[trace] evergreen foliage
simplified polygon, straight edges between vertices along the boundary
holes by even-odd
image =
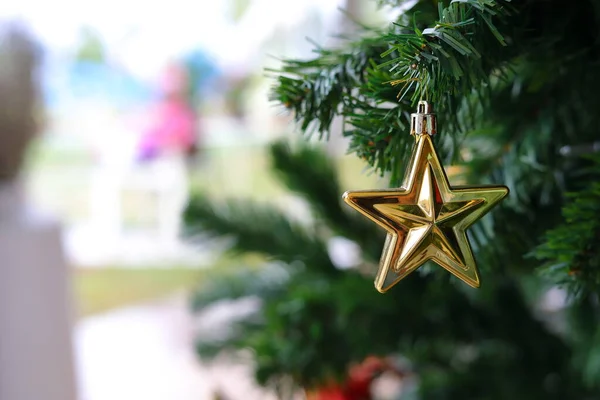
[[[332,163],[321,151],[305,146],[294,149],[277,142],[271,150],[273,164],[278,177],[311,205],[314,218],[301,224],[272,205],[254,203],[248,200],[210,201],[199,194],[193,198],[184,216],[190,232],[204,232],[215,238],[227,238],[232,253],[259,254],[272,261],[260,269],[240,268],[237,272],[223,276],[218,274],[193,296],[193,307],[200,310],[219,300],[258,297],[263,304],[259,312],[237,322],[232,331],[216,340],[198,339],[198,350],[202,356],[213,356],[223,348],[252,349],[256,356],[256,377],[259,382],[289,393],[289,376],[300,387],[314,387],[334,379],[341,381],[349,364],[372,354],[385,355],[399,353],[411,360],[413,371],[419,375],[421,398],[558,399],[592,397],[596,383],[592,378],[595,365],[586,352],[594,337],[579,337],[577,347],[571,344],[572,337],[558,334],[550,327],[563,320],[552,313],[537,313],[517,280],[501,271],[488,271],[486,285],[474,293],[432,266],[410,276],[400,286],[383,296],[373,289],[372,274],[380,254],[383,236],[374,224],[363,224],[352,212],[342,209],[334,189],[340,186]],[[341,235],[363,244],[364,264],[350,270],[338,270],[327,252],[327,241],[334,235]],[[574,351],[582,358],[582,365],[572,364]],[[551,324],[541,323],[540,318],[547,319]]]
[[[595,164],[587,174],[590,178],[589,186],[583,188],[579,191],[567,194],[567,202],[563,209],[563,222],[546,233],[545,241],[535,249],[534,254],[536,258],[547,261],[544,270],[553,280],[569,288],[573,295],[586,295],[590,293],[600,293],[600,217],[600,157],[594,157],[593,160]],[[600,377],[600,367],[598,371]]]
[[[283,182],[310,204],[314,219],[302,224],[269,206],[242,201],[224,206],[199,197],[192,200],[185,216],[189,229],[231,239],[232,251],[257,252],[277,261],[272,269],[225,280],[196,295],[195,304],[200,308],[218,298],[256,295],[263,300],[263,309],[219,345],[253,349],[257,358],[257,376],[262,383],[276,384],[291,377],[298,386],[314,386],[343,375],[348,365],[370,354],[403,354],[418,377],[420,399],[600,399],[600,209],[600,158],[588,156],[596,150],[600,126],[600,47],[600,0],[581,0],[567,3],[556,0],[456,0],[449,2],[419,0],[390,27],[378,28],[361,27],[360,35],[336,49],[317,48],[311,60],[285,60],[272,93],[273,99],[292,112],[301,132],[328,138],[334,118],[343,117],[350,150],[387,178],[392,186],[400,182],[414,142],[408,133],[409,115],[421,97],[435,103],[439,129],[435,141],[444,162],[460,165],[469,184],[495,183],[508,185],[512,195],[482,221],[470,228],[469,234],[482,277],[482,288],[476,291],[463,286],[443,271],[426,265],[383,296],[372,288],[372,277],[383,243],[381,232],[340,205],[339,197],[346,188],[339,188],[332,165],[320,152],[304,147],[293,151],[279,143],[272,148],[274,166]],[[337,270],[327,251],[327,242],[334,234],[353,240],[363,248],[364,265],[349,271]],[[568,301],[558,309],[550,310],[543,299],[558,288],[568,293]],[[378,1],[394,8],[404,4],[402,0]]]

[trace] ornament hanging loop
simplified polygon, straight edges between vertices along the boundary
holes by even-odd
[[[410,134],[417,137],[421,135],[427,134],[431,136],[437,134],[437,123],[435,114],[433,112],[433,108],[431,104],[426,101],[419,101],[417,108],[417,113],[411,114],[411,125]]]

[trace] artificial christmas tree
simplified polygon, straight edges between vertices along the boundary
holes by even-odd
[[[309,202],[316,217],[305,224],[293,222],[271,207],[259,208],[246,202],[225,207],[196,197],[185,214],[189,228],[233,239],[232,250],[262,253],[280,261],[252,280],[242,277],[226,279],[196,296],[198,307],[218,298],[256,294],[264,301],[260,312],[244,322],[222,346],[252,347],[256,355],[257,376],[262,383],[290,382],[301,387],[327,386],[332,380],[343,381],[350,365],[372,355],[400,354],[410,360],[409,373],[416,377],[419,399],[600,399],[600,207],[598,139],[600,130],[600,71],[596,67],[599,61],[600,0],[582,0],[567,4],[557,0],[488,0],[422,1],[381,0],[388,7],[409,7],[391,26],[380,29],[361,27],[360,37],[337,49],[317,49],[313,60],[285,60],[272,97],[293,113],[300,131],[328,137],[334,118],[344,116],[350,152],[365,160],[376,171],[389,178],[390,187],[398,187],[406,169],[414,139],[408,134],[410,114],[421,99],[435,105],[442,134],[433,138],[442,165],[459,165],[462,176],[451,177],[450,184],[468,182],[504,184],[512,194],[468,231],[474,255],[485,283],[479,290],[460,285],[450,274],[435,273],[427,266],[412,273],[382,296],[368,282],[373,278],[383,242],[380,230],[339,205],[340,192],[331,164],[312,150],[283,151],[281,146],[274,148],[275,168],[283,172],[284,182]],[[333,235],[344,236],[362,247],[364,264],[349,271],[336,269],[326,250],[326,241]]]

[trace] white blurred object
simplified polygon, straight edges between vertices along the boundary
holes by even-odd
[[[339,269],[348,269],[357,267],[361,261],[362,253],[360,247],[354,242],[342,237],[333,237],[328,242],[328,253],[334,265]]]
[[[70,291],[68,285],[69,271],[62,254],[59,229],[54,222],[26,208],[19,184],[5,184],[0,187],[0,286],[0,400],[72,400],[76,399],[72,360]]]
[[[551,287],[542,297],[539,305],[541,309],[547,312],[554,312],[559,311],[566,307],[568,303],[568,295],[567,291],[562,288],[558,287]]]
[[[197,322],[195,327],[197,336],[203,341],[211,341],[222,340],[229,336],[234,328],[233,324],[248,318],[256,314],[260,311],[262,304],[261,300],[256,297],[244,297],[240,299],[228,299],[217,301],[207,306],[196,316]]]
[[[79,323],[76,330],[77,354],[82,400],[215,400],[214,393],[218,388],[230,400],[275,400],[275,396],[254,384],[251,366],[221,359],[209,364],[203,364],[194,352],[194,319],[188,309],[187,299],[183,294],[166,299],[116,310],[104,314],[86,318]],[[220,310],[226,316],[237,314],[236,305],[222,306]]]
[[[125,239],[130,233],[126,232],[124,219],[123,200],[125,191],[140,193],[156,200],[156,227],[152,231],[149,238],[152,242],[151,246],[167,259],[180,257],[185,250],[180,239],[181,217],[188,199],[188,186],[187,169],[184,154],[165,154],[154,160],[138,165],[132,163],[125,165],[107,163],[99,165],[94,175],[93,186],[90,197],[93,213],[92,227],[96,236],[101,239],[101,243],[97,245],[101,253],[108,257],[103,262],[116,262],[129,264],[131,260]],[[143,254],[151,254],[155,262],[159,261],[154,253],[144,252],[134,249],[132,256],[147,264],[153,260],[144,259]],[[150,242],[146,240],[146,248]]]

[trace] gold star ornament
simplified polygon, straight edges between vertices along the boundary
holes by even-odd
[[[416,142],[403,185],[399,189],[360,191],[348,191],[342,196],[345,202],[386,230],[387,235],[375,282],[376,289],[383,293],[426,262],[432,260],[452,274],[474,288],[480,287],[480,278],[466,233],[467,228],[479,219],[508,194],[508,188],[504,186],[451,186],[433,146],[431,136],[436,133],[436,120],[429,104],[421,100],[418,105],[418,112],[411,115],[411,134],[415,136]]]

